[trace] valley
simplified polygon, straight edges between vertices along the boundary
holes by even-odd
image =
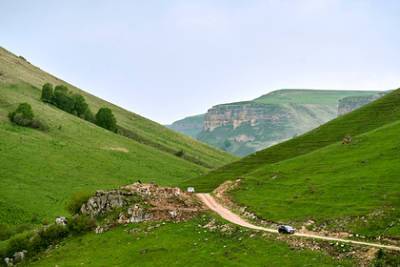
[[[400,202],[398,175],[400,171],[398,136],[400,129],[400,90],[384,93],[367,91],[279,90],[251,101],[219,105],[210,109],[206,115],[197,116],[182,124],[180,129],[206,139],[212,134],[221,134],[218,140],[234,150],[214,148],[98,98],[35,67],[25,59],[0,48],[0,194],[0,255],[4,262],[36,266],[105,266],[164,266],[168,264],[174,266],[263,266],[352,266],[384,263],[390,266],[399,262]],[[82,95],[92,111],[107,107],[116,116],[117,130],[111,131],[41,100],[42,86],[47,83],[65,86],[73,93]],[[47,127],[25,127],[10,121],[9,114],[22,103],[29,104],[36,119]],[[289,237],[276,232],[280,224],[292,225],[299,230]],[[226,151],[246,155],[260,149],[255,142],[269,147],[239,159]],[[251,135],[255,129],[270,136],[262,141]],[[228,181],[241,180],[234,188],[220,190]],[[58,225],[55,219],[65,218],[66,224]],[[227,199],[219,198],[223,192]],[[281,140],[284,131],[287,135]]]

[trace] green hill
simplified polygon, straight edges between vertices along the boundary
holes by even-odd
[[[204,114],[199,115],[191,116],[190,116],[175,122],[170,125],[167,125],[167,127],[176,131],[184,134],[189,136],[193,138],[196,138],[203,128],[204,118]]]
[[[257,152],[238,161],[228,164],[201,177],[186,181],[184,185],[195,185],[199,191],[211,191],[224,181],[244,176],[248,173],[253,171],[263,165],[271,164],[306,154],[342,140],[347,135],[356,136],[373,130],[400,119],[400,90],[396,90],[361,108],[333,120],[307,133],[264,150]]]
[[[290,223],[299,227],[310,220],[315,221],[314,228],[341,231],[346,231],[373,238],[381,237],[400,238],[400,193],[400,184],[398,180],[400,173],[400,164],[398,134],[400,130],[400,89],[395,91],[359,109],[338,118],[316,129],[296,138],[256,153],[236,162],[224,166],[199,178],[192,179],[184,183],[196,186],[198,190],[210,191],[224,181],[240,177],[244,180],[239,188],[232,193],[233,199],[263,219],[279,223]]]
[[[225,164],[235,158],[223,152],[196,141],[186,136],[167,129],[163,126],[129,111],[125,110],[102,99],[96,97],[47,73],[31,64],[22,57],[18,57],[4,49],[0,47],[0,82],[3,84],[15,84],[26,83],[40,89],[44,83],[49,82],[55,85],[64,84],[73,92],[77,92],[84,96],[92,110],[97,110],[101,107],[107,107],[111,108],[117,119],[120,126],[133,133],[137,137],[138,141],[155,147],[159,150],[163,150],[172,154],[181,150],[183,150],[189,159],[209,168],[213,168]]]
[[[352,138],[352,142],[348,144],[336,143],[310,153],[273,164],[261,165],[255,170],[247,174],[241,187],[233,194],[236,201],[262,217],[272,221],[301,225],[309,220],[315,221],[317,226],[325,225],[329,229],[340,231],[349,231],[363,236],[400,238],[400,183],[398,178],[400,174],[400,147],[399,143],[400,121],[395,122]]]
[[[203,142],[239,156],[245,156],[284,141],[313,129],[335,118],[340,115],[348,112],[380,97],[383,92],[373,91],[320,90],[300,89],[281,89],[269,93],[253,100],[217,105],[208,110],[206,114],[187,118],[173,123],[170,127],[179,132],[192,136]],[[351,104],[341,99],[353,99]],[[343,105],[338,107],[339,103]]]
[[[163,184],[175,184],[185,179],[203,174],[210,169],[232,161],[234,157],[167,129],[156,123],[118,107],[67,84],[70,90],[83,94],[93,111],[103,106],[111,108],[117,118],[118,124],[133,133],[134,139],[115,134],[63,111],[53,106],[40,101],[41,87],[46,81],[55,84],[66,84],[66,83],[35,67],[22,58],[0,49],[0,167],[0,223],[16,224],[21,223],[38,223],[67,212],[63,209],[66,201],[76,191],[92,191],[97,189],[114,187],[138,180]],[[46,132],[12,125],[6,115],[22,102],[31,104],[36,117],[48,124],[50,129]],[[179,156],[175,155],[177,151],[184,151]]]

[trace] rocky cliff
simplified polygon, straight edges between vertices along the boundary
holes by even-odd
[[[202,119],[202,126],[200,131],[200,120],[197,121],[195,130],[190,128],[193,123],[193,116],[177,122],[184,130],[175,129],[184,133],[193,130],[197,131],[195,137],[199,140],[224,150],[240,156],[246,155],[304,133],[336,117],[338,113],[352,110],[379,97],[379,91],[348,91],[326,90],[286,89],[274,91],[251,101],[240,102],[217,105],[209,109],[206,114],[197,117]]]

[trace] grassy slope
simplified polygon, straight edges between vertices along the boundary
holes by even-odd
[[[400,238],[400,184],[399,180],[400,172],[400,145],[399,141],[400,121],[398,121],[354,138],[351,144],[336,143],[308,154],[269,165],[265,165],[247,175],[241,187],[233,194],[236,201],[246,206],[260,216],[269,220],[280,222],[304,222],[310,219],[314,220],[319,224],[326,222],[333,228],[349,230],[356,233],[369,236],[387,236]]]
[[[201,222],[200,218],[191,221],[177,224],[169,223],[147,234],[142,231],[147,225],[131,225],[125,228],[121,228],[99,235],[93,233],[82,237],[72,238],[63,246],[42,257],[39,261],[33,262],[32,266],[77,266],[81,265],[90,266],[351,266],[351,261],[337,261],[319,252],[313,252],[309,250],[292,250],[283,242],[257,236],[249,239],[250,232],[244,230],[229,236],[214,232],[207,232],[197,226]],[[124,231],[135,227],[138,231],[132,234]]]
[[[400,118],[400,90],[396,90],[381,98],[359,109],[331,121],[305,134],[298,137],[255,153],[238,161],[226,165],[201,177],[187,180],[183,185],[195,185],[199,191],[210,191],[226,180],[233,179],[247,174],[262,165],[271,164],[298,156],[306,154],[334,143],[342,140],[345,135],[355,136],[370,131],[397,120]]]
[[[0,84],[0,163],[1,167],[0,178],[0,222],[12,223],[29,222],[34,217],[50,219],[57,215],[65,214],[64,208],[65,202],[74,192],[114,187],[141,179],[148,182],[152,181],[162,184],[175,184],[187,177],[194,177],[207,171],[205,168],[164,152],[110,132],[60,110],[50,105],[44,104],[39,100],[40,91],[28,85],[4,86]],[[6,118],[8,111],[14,109],[16,103],[25,102],[30,103],[37,117],[49,124],[51,131],[45,132],[11,125]]]
[[[337,106],[339,100],[345,97],[352,96],[360,96],[373,95],[379,93],[379,91],[355,91],[333,90],[320,90],[298,89],[282,89],[267,94],[255,99],[254,101],[259,103],[270,104],[285,104],[289,103],[302,104],[309,104],[332,105]]]
[[[165,126],[176,131],[192,137],[192,138],[196,138],[198,134],[202,131],[204,119],[205,114],[201,114],[199,115],[191,116],[174,122],[170,125]]]
[[[139,135],[143,140],[148,140],[166,148],[175,151],[184,150],[187,155],[203,162],[205,166],[216,167],[220,166],[234,160],[234,156],[228,154],[199,142],[183,135],[170,130],[154,122],[105,101],[81,90],[53,76],[34,66],[4,49],[0,47],[0,81],[7,84],[23,82],[34,86],[40,88],[44,83],[49,82],[55,85],[60,84],[66,84],[72,91],[81,93],[86,99],[93,111],[97,111],[101,107],[108,107],[112,109],[118,121],[119,125]]]

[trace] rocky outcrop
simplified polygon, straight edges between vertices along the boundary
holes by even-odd
[[[273,112],[275,110],[279,110],[279,107],[276,105],[269,105],[261,104],[253,102],[237,102],[239,103],[234,103],[215,106],[208,110],[207,114],[205,115],[203,129],[205,131],[212,131],[217,128],[222,126],[231,125],[235,129],[241,125],[247,123],[251,126],[255,126],[258,122],[267,121],[273,122],[277,122],[288,117],[288,114],[283,113]]]
[[[227,104],[217,105],[209,109],[205,115],[202,130],[199,130],[199,123],[192,129],[193,116],[177,122],[175,130],[192,136],[201,141],[239,156],[244,156],[284,141],[313,129],[335,118],[340,114],[346,113],[379,97],[380,91],[354,91],[291,89],[284,89],[271,92],[251,101],[239,102]]]
[[[344,115],[369,103],[374,101],[383,96],[387,92],[381,92],[383,93],[372,94],[374,95],[360,96],[352,96],[346,97],[340,100],[339,99],[338,110],[338,116]]]
[[[105,215],[116,210],[120,210],[117,223],[121,224],[134,223],[150,220],[158,221],[162,220],[181,221],[191,218],[203,209],[202,205],[198,202],[192,194],[183,191],[179,188],[161,187],[154,184],[147,184],[135,183],[130,185],[124,186],[119,189],[107,191],[98,191],[85,203],[81,206],[81,213],[93,217],[97,217],[101,215]],[[102,232],[99,228],[98,232]]]

